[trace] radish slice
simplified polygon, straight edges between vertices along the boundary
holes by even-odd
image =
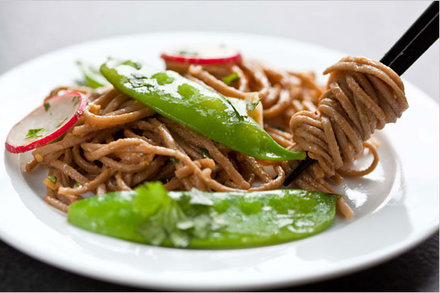
[[[34,110],[19,122],[13,126],[9,133],[5,144],[8,151],[12,153],[22,153],[33,149],[48,143],[59,137],[75,124],[83,113],[87,103],[87,97],[79,92],[72,92],[62,95],[53,97],[45,101],[43,105]]]
[[[241,61],[242,57],[239,51],[233,48],[222,45],[181,45],[170,49],[161,54],[161,58],[168,62],[174,62],[190,64],[195,64],[210,65],[230,63],[236,63]]]

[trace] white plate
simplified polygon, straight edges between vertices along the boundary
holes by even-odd
[[[410,107],[396,125],[389,125],[375,136],[381,143],[380,151],[381,163],[375,171],[362,180],[348,180],[341,188],[349,197],[357,216],[351,221],[337,219],[329,229],[313,237],[280,245],[240,250],[185,250],[146,246],[90,233],[67,224],[65,215],[43,202],[44,189],[41,182],[45,175],[43,169],[31,176],[21,173],[19,156],[6,153],[2,143],[0,151],[0,181],[2,192],[0,196],[0,238],[21,251],[49,264],[86,276],[129,285],[170,289],[258,289],[290,284],[301,284],[346,274],[386,260],[412,247],[433,233],[438,227],[439,186],[438,163],[438,105],[420,90],[406,82],[406,88]],[[0,77],[0,95],[2,103],[0,120],[0,137],[3,141],[12,125],[40,103],[49,90],[58,85],[68,84],[81,76],[73,63],[78,58],[99,63],[109,55],[139,57],[159,66],[164,66],[158,56],[161,50],[177,43],[192,42],[227,43],[241,49],[245,56],[259,57],[277,65],[296,70],[314,70],[319,74],[328,66],[336,62],[344,54],[316,46],[286,39],[244,34],[177,32],[127,36],[81,44],[41,56],[14,69]]]

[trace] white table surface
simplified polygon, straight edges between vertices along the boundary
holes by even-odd
[[[236,1],[232,2],[220,1],[189,2],[185,1],[94,1],[0,1],[0,73],[41,54],[80,42],[119,35],[135,33],[180,30],[207,30],[258,33],[298,39],[346,52],[351,55],[360,55],[380,59],[385,53],[417,18],[431,2],[427,1],[343,1],[337,2],[325,1]],[[439,97],[439,42],[437,41],[403,76],[438,101]]]

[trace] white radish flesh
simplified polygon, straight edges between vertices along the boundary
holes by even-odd
[[[45,101],[43,105],[34,110],[14,126],[9,133],[5,144],[8,151],[14,153],[21,153],[31,150],[48,143],[61,136],[78,121],[84,110],[87,104],[87,97],[81,93],[75,92],[71,92],[63,95],[53,97]]]
[[[224,45],[180,45],[165,51],[161,56],[166,62],[177,62],[191,64],[202,64],[209,65],[231,63],[236,63],[241,61],[242,59],[241,55],[238,50]]]

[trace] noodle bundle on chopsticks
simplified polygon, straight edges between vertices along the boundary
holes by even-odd
[[[90,192],[100,195],[112,191],[129,190],[146,181],[162,181],[167,190],[189,190],[193,187],[203,191],[267,190],[280,188],[284,180],[298,165],[298,161],[267,162],[244,155],[198,134],[177,123],[162,116],[114,88],[108,88],[99,93],[94,93],[89,89],[78,89],[88,94],[89,104],[83,116],[60,140],[38,148],[33,152],[34,160],[27,165],[29,172],[39,163],[49,168],[49,175],[57,178],[56,183],[46,181],[47,191],[46,202],[66,212],[70,204],[83,198],[83,194]],[[289,149],[307,151],[310,157],[317,160],[293,182],[294,186],[304,189],[333,192],[332,184],[340,184],[344,176],[363,176],[374,170],[378,160],[376,148],[368,140],[375,129],[380,129],[388,122],[394,122],[407,107],[402,84],[399,77],[390,69],[377,62],[366,59],[349,57],[342,60],[325,71],[331,74],[327,91],[317,83],[313,73],[295,72],[275,69],[255,60],[245,60],[237,64],[211,65],[190,65],[184,68],[169,68],[228,97],[248,99],[252,92],[261,100],[259,121],[267,132],[282,146]],[[374,156],[371,166],[361,171],[352,170],[345,167],[363,154],[364,148],[368,149]],[[353,216],[351,210],[343,201],[339,201],[338,210],[347,217]],[[69,88],[59,88],[52,91],[50,97]],[[236,76],[230,83],[223,80],[232,74]]]

